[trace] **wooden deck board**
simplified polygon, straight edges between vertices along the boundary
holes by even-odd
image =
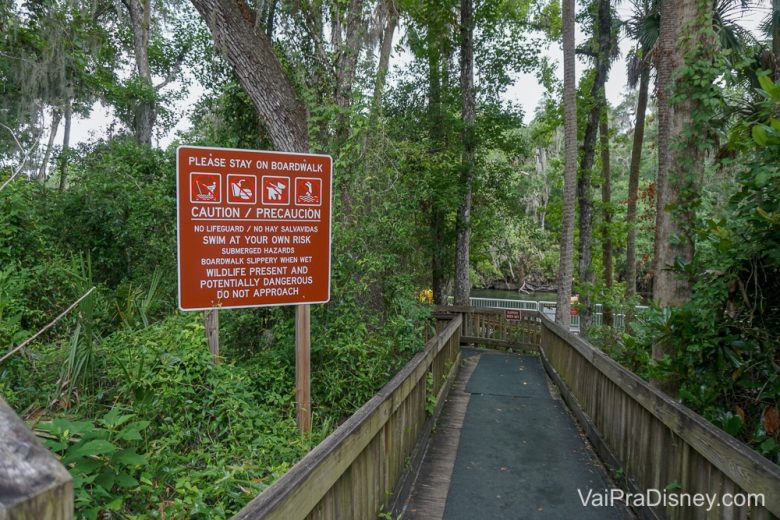
[[[448,399],[437,422],[436,430],[430,443],[404,512],[404,518],[419,520],[439,520],[443,518],[452,473],[456,457],[461,430],[471,395],[465,392],[466,385],[479,361],[479,355],[464,358],[459,375],[454,382]]]

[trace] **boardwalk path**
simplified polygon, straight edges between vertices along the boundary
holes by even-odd
[[[586,445],[563,403],[552,395],[539,358],[463,348],[464,365],[442,413],[410,498],[404,518],[426,520],[444,518],[448,520],[507,519],[615,519],[632,518],[623,508],[583,507],[578,492],[604,493],[609,487],[604,469]]]

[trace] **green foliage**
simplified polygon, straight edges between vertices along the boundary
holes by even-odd
[[[144,470],[148,463],[146,457],[138,453],[143,441],[142,433],[150,426],[149,421],[138,421],[133,413],[123,414],[119,407],[115,407],[95,422],[87,421],[73,421],[62,418],[38,424],[36,429],[42,433],[45,446],[61,457],[61,461],[73,476],[74,498],[76,508],[82,518],[97,519],[102,512],[121,511],[125,503],[131,500],[139,490],[144,476]]]
[[[146,150],[127,138],[98,143],[87,149],[70,166],[74,185],[55,200],[53,209],[57,218],[52,222],[54,235],[65,249],[77,253],[90,253],[95,281],[114,287],[125,281],[145,286],[156,269],[160,269],[168,283],[163,285],[163,293],[170,299],[172,295],[171,279],[175,271],[175,188],[173,158],[158,151]]]
[[[635,339],[626,338],[615,353],[620,361],[650,378],[676,382],[683,402],[729,433],[743,440],[774,461],[780,463],[778,444],[780,429],[773,418],[780,403],[780,344],[778,310],[780,306],[780,218],[780,177],[776,166],[780,160],[780,140],[772,123],[777,116],[780,105],[780,86],[764,78],[762,93],[764,99],[759,119],[753,127],[753,149],[739,170],[737,190],[727,203],[722,217],[705,220],[696,231],[699,246],[693,262],[675,266],[679,273],[695,281],[692,301],[680,307],[651,311],[635,326]],[[650,362],[649,349],[652,343],[671,354],[658,363]]]

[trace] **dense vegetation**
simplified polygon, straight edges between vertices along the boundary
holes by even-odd
[[[607,0],[582,1],[575,10],[587,40],[576,51],[587,68],[569,98],[544,50],[573,35],[574,2],[506,0],[492,2],[338,1],[312,2],[244,1],[246,34],[254,49],[269,49],[262,71],[290,88],[289,111],[301,114],[301,128],[286,133],[256,102],[264,94],[240,65],[210,11],[226,9],[224,1],[31,2],[0,0],[0,339],[9,352],[93,287],[97,289],[34,343],[0,361],[0,394],[33,427],[75,476],[78,513],[84,517],[228,517],[269,484],[363,403],[421,347],[431,308],[418,300],[419,291],[430,289],[437,303],[462,294],[464,269],[472,286],[565,287],[563,264],[573,273],[585,334],[626,366],[659,384],[720,427],[780,464],[780,42],[778,10],[767,10],[763,32],[751,33],[736,23],[742,3],[636,0],[628,11]],[[295,422],[292,309],[278,308],[221,312],[222,364],[211,363],[201,315],[176,310],[175,147],[178,143],[258,149],[283,148],[288,141],[335,158],[332,300],[312,309],[314,432],[300,437]],[[654,301],[654,308],[631,319],[628,332],[590,325],[591,306],[598,301],[615,314]],[[548,91],[531,117],[523,112],[511,87],[519,73],[533,73]],[[107,135],[71,144],[75,116],[107,110],[115,120]],[[632,86],[620,100],[606,100],[604,83],[618,67],[619,37],[632,41],[627,63]],[[205,91],[189,114],[191,128],[158,145],[183,115],[178,103],[198,83]],[[564,183],[564,172],[577,174],[577,207],[570,182]]]

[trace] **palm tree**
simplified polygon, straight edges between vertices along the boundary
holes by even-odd
[[[579,232],[580,238],[579,253],[579,283],[585,288],[581,300],[583,306],[580,318],[581,332],[586,333],[591,324],[592,314],[588,286],[592,284],[594,276],[592,264],[593,206],[591,171],[594,161],[596,140],[601,116],[606,99],[604,89],[607,80],[612,59],[617,49],[614,44],[612,18],[611,0],[598,0],[592,45],[597,49],[588,53],[594,57],[594,77],[590,93],[590,104],[585,128],[577,187],[577,196],[579,203]]]
[[[575,64],[575,0],[562,0],[563,42],[564,86],[563,92],[565,148],[563,220],[560,247],[560,259],[557,284],[558,288],[556,314],[556,321],[568,329],[570,322],[570,298],[572,283],[573,265],[574,213],[575,208],[577,157],[577,128],[576,105]]]
[[[761,29],[768,38],[770,38],[772,47],[772,60],[773,77],[775,81],[780,80],[780,0],[772,0],[772,6],[770,12],[761,24]]]
[[[628,227],[626,250],[626,298],[630,303],[636,293],[636,225],[638,185],[647,105],[651,66],[648,59],[651,50],[657,40],[659,16],[656,0],[634,0],[633,5],[633,14],[626,24],[626,33],[637,41],[637,46],[628,56],[628,83],[631,88],[639,87],[637,107],[629,174],[628,189],[627,223]],[[630,306],[627,318],[627,323],[631,321],[633,307]]]
[[[703,144],[710,130],[699,123],[698,130],[691,127],[694,113],[702,108],[699,101],[690,95],[681,95],[679,101],[672,104],[673,88],[691,88],[691,84],[684,79],[676,82],[673,76],[684,64],[685,54],[695,52],[712,60],[719,47],[733,50],[728,55],[734,67],[741,54],[739,50],[754,38],[734,21],[734,16],[751,5],[750,0],[715,0],[709,5],[692,0],[668,1],[661,2],[660,30],[656,47],[658,106],[658,151],[659,167],[656,185],[657,189],[653,296],[656,303],[663,307],[683,304],[689,300],[691,291],[691,280],[673,273],[670,266],[689,264],[693,257],[694,247],[693,227],[699,188],[703,171]],[[704,79],[706,84],[695,88],[706,88],[717,79],[696,77],[699,83]],[[714,30],[717,40],[705,29],[709,23]]]

